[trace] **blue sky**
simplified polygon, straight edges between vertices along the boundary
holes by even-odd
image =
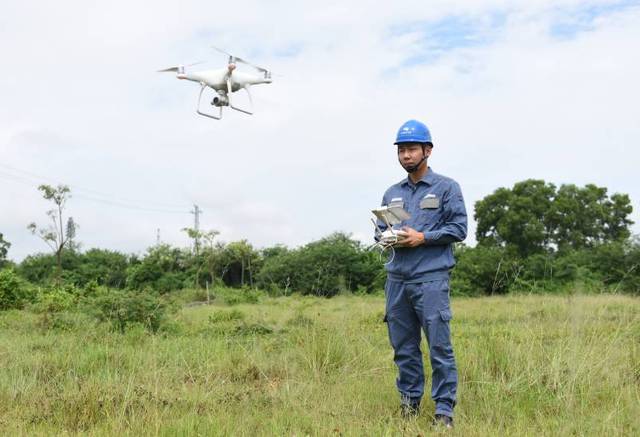
[[[631,8],[636,8],[640,6],[640,2],[636,0],[623,0],[604,3],[598,2],[586,2],[568,7],[559,7],[555,9],[551,24],[549,30],[551,35],[556,38],[563,39],[572,39],[578,36],[582,32],[587,32],[596,29],[596,20],[615,14],[622,13]]]
[[[505,23],[508,15],[505,11],[494,11],[478,16],[450,15],[436,20],[404,23],[390,27],[390,37],[401,37],[408,34],[416,37],[415,53],[405,60],[401,66],[406,67],[437,62],[439,58],[456,49],[490,45],[498,38]]]
[[[517,16],[521,11],[516,7],[503,9],[490,9],[470,14],[453,14],[426,20],[410,21],[392,25],[389,29],[389,38],[412,35],[415,40],[413,51],[402,64],[403,67],[435,63],[442,57],[458,49],[465,49],[482,46],[489,46],[506,37],[505,30],[511,16]],[[581,33],[592,31],[596,28],[596,21],[640,6],[640,2],[636,0],[625,0],[609,2],[581,2],[565,5],[560,2],[556,5],[552,5],[542,12],[548,19],[548,31],[550,36],[559,40],[567,40],[577,38]],[[540,15],[528,18],[532,20],[540,20]]]

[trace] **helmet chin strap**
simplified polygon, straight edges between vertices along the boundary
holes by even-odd
[[[408,167],[404,167],[405,169],[408,173],[412,173],[418,170],[418,169],[421,165],[427,158],[426,154],[419,162],[413,165]]]
[[[415,172],[428,157],[428,156],[423,150],[423,158],[415,164],[411,166],[407,167],[401,164],[406,171],[410,174]]]

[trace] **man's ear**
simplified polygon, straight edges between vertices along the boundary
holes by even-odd
[[[429,143],[424,146],[423,147],[423,155],[426,157],[430,157],[431,152],[433,148],[433,146]]]

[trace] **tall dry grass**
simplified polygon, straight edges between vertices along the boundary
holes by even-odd
[[[7,435],[425,435],[430,434],[433,405],[426,396],[421,415],[416,420],[404,421],[398,415],[399,400],[394,385],[395,369],[382,315],[384,302],[381,296],[341,296],[330,300],[310,297],[263,298],[257,305],[185,307],[174,322],[158,335],[150,335],[140,326],[132,326],[123,336],[78,314],[68,314],[52,329],[44,330],[37,316],[20,310],[0,313],[0,434]],[[640,435],[640,300],[618,295],[567,296],[536,295],[453,300],[452,334],[460,373],[459,396],[454,435]]]

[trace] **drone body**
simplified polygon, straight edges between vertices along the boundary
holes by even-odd
[[[230,74],[228,69],[216,69],[203,71],[177,74],[177,79],[183,79],[205,84],[207,86],[217,91],[228,92],[227,83],[228,78],[231,84],[231,91],[235,92],[243,88],[254,85],[265,83],[271,83],[271,79],[241,72],[234,71]]]
[[[252,107],[253,105],[250,88],[253,85],[268,83],[272,82],[270,71],[264,68],[256,66],[242,59],[223,52],[229,56],[227,67],[222,69],[186,72],[185,68],[196,64],[186,65],[188,66],[181,65],[160,70],[158,72],[175,72],[178,79],[196,82],[201,85],[196,112],[200,115],[218,120],[222,119],[222,107],[227,106],[238,111],[251,115],[254,111],[241,108],[233,104],[231,94],[243,88],[247,93]],[[218,94],[211,100],[211,105],[220,109],[218,115],[206,112],[201,109],[201,101],[203,92],[208,87],[212,89]],[[236,62],[244,63],[258,70],[262,74],[252,74],[241,72],[236,70]]]

